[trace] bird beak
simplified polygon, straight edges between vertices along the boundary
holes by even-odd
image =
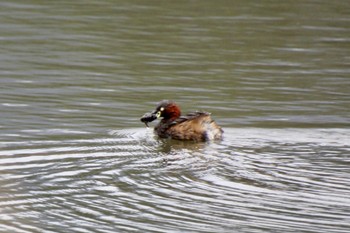
[[[141,122],[145,123],[146,126],[149,127],[148,124],[148,123],[153,121],[157,119],[158,118],[158,114],[156,114],[152,112],[153,113],[146,113],[140,118]]]

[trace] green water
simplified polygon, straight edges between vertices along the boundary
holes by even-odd
[[[0,232],[272,232],[345,232],[349,231],[349,143],[350,33],[349,2],[343,1],[252,1],[1,1],[0,6],[0,184]],[[159,140],[138,120],[144,113],[151,111],[161,99],[173,99],[180,105],[184,113],[197,110],[209,111],[225,132],[223,141],[206,144],[197,144]]]

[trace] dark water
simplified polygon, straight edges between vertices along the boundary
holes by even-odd
[[[249,232],[350,232],[350,93],[350,9],[347,1],[119,1],[1,1],[0,6],[0,203],[0,232]],[[153,109],[156,103],[163,99],[174,99],[181,105],[184,112],[196,110],[209,111],[225,131],[223,142],[195,143],[160,140],[138,120],[142,114]]]

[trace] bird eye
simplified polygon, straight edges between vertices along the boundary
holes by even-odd
[[[161,106],[160,111],[164,111],[164,107],[162,107]]]

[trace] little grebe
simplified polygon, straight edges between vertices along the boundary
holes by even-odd
[[[181,116],[181,111],[177,104],[172,101],[164,100],[161,101],[153,112],[144,114],[144,115],[140,120],[146,124],[155,120],[159,118],[163,118],[159,123],[154,129],[157,135],[162,138],[169,138],[181,140],[205,141],[212,140],[217,140],[222,139],[222,135],[223,131],[211,118],[210,113],[197,111],[193,113],[190,113],[184,116]]]

